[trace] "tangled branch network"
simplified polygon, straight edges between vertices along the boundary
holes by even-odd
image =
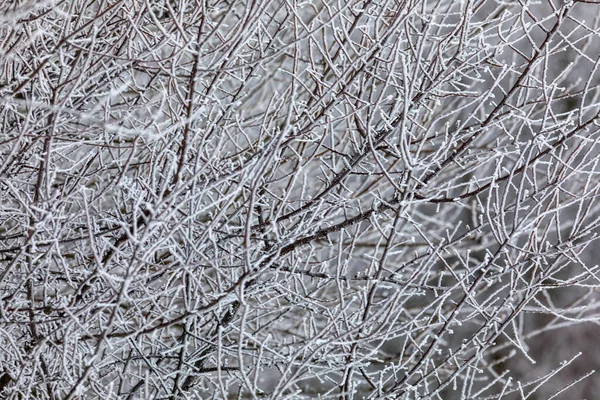
[[[275,399],[553,399],[595,398],[600,390],[593,370],[600,360],[581,352],[576,335],[597,329],[599,298],[598,235],[600,231],[600,4],[594,1],[390,0],[14,0],[0,1],[0,399]],[[589,351],[599,346],[597,330],[587,340]],[[569,341],[551,341],[568,333]]]

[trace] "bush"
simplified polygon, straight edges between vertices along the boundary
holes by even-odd
[[[2,3],[0,45],[0,188],[0,389],[6,399],[260,399],[478,399],[564,396],[583,386],[591,373],[567,347],[567,362],[546,361],[544,373],[523,382],[523,365],[541,357],[530,347],[550,332],[575,331],[596,321],[598,271],[590,246],[599,230],[600,119],[598,6],[591,2],[415,1],[411,0],[315,1],[63,0],[30,2],[17,0]],[[577,364],[581,373],[566,380],[560,373]]]

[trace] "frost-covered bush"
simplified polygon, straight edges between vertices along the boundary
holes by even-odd
[[[600,5],[592,1],[398,0],[64,0],[0,2],[0,395],[7,399],[474,399],[567,398],[594,379],[589,363],[579,364],[575,344],[551,342],[552,336],[567,331],[573,343],[584,330],[593,339],[597,318],[599,274],[592,251],[600,226],[600,72]],[[559,344],[564,361],[543,356]]]

